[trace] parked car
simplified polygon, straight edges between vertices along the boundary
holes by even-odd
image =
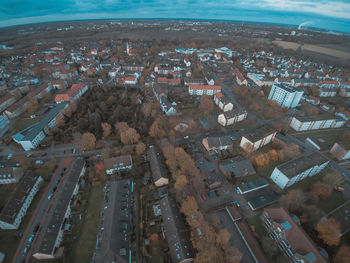
[[[48,200],[50,200],[52,198],[53,194],[51,194],[48,196]]]
[[[31,115],[30,116],[31,120],[32,119],[36,118],[36,116],[37,115],[33,114]]]
[[[209,192],[211,191],[207,192],[208,197],[212,197],[213,196],[211,192]]]
[[[42,160],[37,160],[36,159],[35,164],[40,165],[44,163]]]
[[[7,159],[10,160],[13,156],[13,154],[11,152],[9,155],[8,153]]]
[[[73,154],[77,153],[76,152],[76,148],[73,148],[72,151]]]
[[[205,202],[206,198],[204,193],[203,192],[201,195],[202,200],[204,200]]]
[[[221,195],[220,194],[218,190],[214,190],[214,192],[217,197]]]
[[[240,207],[240,205],[238,201],[236,200],[234,200],[235,203],[237,207]]]

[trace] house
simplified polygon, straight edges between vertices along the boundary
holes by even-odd
[[[3,114],[1,115],[0,116],[0,138],[9,130],[9,126],[10,122],[7,116],[8,115]]]
[[[272,86],[274,82],[271,80],[267,79],[264,74],[253,73],[251,72],[247,74],[247,77],[253,81],[256,85],[260,87],[265,86]]]
[[[255,174],[256,172],[249,159],[247,159],[242,156],[238,156],[236,157],[224,160],[220,162],[219,167],[220,171],[225,175],[228,173],[232,174],[235,177],[241,177]]]
[[[59,94],[56,95],[55,100],[56,103],[60,103],[63,101],[69,102],[71,103],[75,101],[81,97],[88,89],[88,85],[84,83],[81,83],[77,84],[73,84],[67,93]]]
[[[341,89],[340,87],[339,94],[339,95],[343,97],[348,97],[346,98],[350,97],[350,87],[342,87]]]
[[[65,231],[70,224],[71,208],[75,203],[75,198],[78,193],[80,186],[80,178],[84,175],[86,170],[85,161],[81,159],[73,159],[70,166],[69,166],[57,187],[57,188],[50,202],[50,208],[45,215],[41,222],[41,226],[38,231],[32,245],[33,257],[39,260],[43,260],[56,259]]]
[[[214,101],[217,106],[224,112],[229,111],[233,109],[233,104],[223,93],[219,92],[214,95]]]
[[[131,178],[126,178],[124,179],[119,179],[115,181],[108,181],[105,186],[105,204],[103,213],[101,213],[99,229],[97,231],[97,238],[98,246],[96,246],[95,251],[90,261],[92,263],[104,263],[110,262],[127,263],[131,262],[132,252],[131,237],[133,233],[132,229],[133,227],[132,221],[133,215],[133,182]]]
[[[335,97],[337,93],[337,89],[335,88],[319,88],[319,97]]]
[[[188,87],[188,91],[190,95],[197,95],[201,96],[204,95],[208,95],[212,96],[219,92],[221,92],[221,88],[220,86],[208,85],[191,85]]]
[[[6,93],[6,95],[1,96],[0,101],[0,112],[1,112],[7,108],[8,107],[9,107],[16,102],[16,97],[13,95],[9,93]]]
[[[169,183],[168,175],[167,170],[165,166],[163,158],[161,153],[157,146],[153,145],[147,150],[147,158],[150,164],[150,166],[154,183],[157,187],[160,187]]]
[[[162,223],[163,237],[166,238],[169,249],[170,255],[173,263],[182,263],[193,262],[193,255],[192,248],[190,240],[188,236],[188,232],[184,223],[178,207],[175,201],[167,195],[160,200],[160,207],[162,215]]]
[[[234,73],[236,77],[236,82],[239,83],[237,84],[241,86],[243,85],[247,86],[248,84],[247,80],[246,79],[241,72],[237,69],[236,70],[235,68]]]
[[[15,167],[0,167],[0,184],[5,184],[18,183],[20,179],[21,179],[23,175],[23,171],[21,168]]]
[[[346,148],[342,143],[335,143],[331,149],[330,151],[331,155],[339,160],[339,161],[344,160],[350,159],[350,149]]]
[[[267,126],[262,126],[254,131],[245,135],[243,135],[240,143],[240,147],[244,149],[247,152],[252,152],[270,143],[274,140],[276,133],[276,131],[271,128]]]
[[[274,83],[276,84],[273,84],[268,97],[269,100],[273,100],[277,102],[280,106],[288,108],[295,108],[299,103],[302,97],[304,92],[293,87],[285,84],[280,84]]]
[[[218,115],[218,123],[222,125],[223,126],[228,126],[238,122],[242,121],[247,118],[247,111],[243,108],[234,108],[234,109],[221,113],[223,114]]]
[[[291,85],[292,81],[292,79],[290,78],[283,77],[279,77],[275,79],[274,82],[278,84],[282,84]]]
[[[333,80],[325,80],[321,81],[320,87],[323,88],[339,88],[340,84],[339,81]]]
[[[317,86],[319,83],[319,81],[315,79],[292,79],[291,84],[291,86],[295,87],[299,87],[303,86],[306,87]]]
[[[312,153],[312,154],[304,156],[300,156],[292,160],[286,162],[276,167],[273,171],[270,177],[272,181],[274,181],[282,190],[294,184],[295,183],[319,173],[321,171],[326,167],[329,161],[324,157],[317,152]]]
[[[62,110],[69,105],[65,102],[61,102],[54,107],[43,119],[36,123],[19,132],[12,136],[13,140],[22,146],[22,148],[26,151],[36,148],[40,143],[46,136],[51,128],[55,127],[58,119],[62,118]]]
[[[124,84],[127,85],[136,85],[138,80],[137,79],[135,76],[125,76],[124,80]]]
[[[211,151],[219,151],[223,150],[232,149],[233,145],[233,139],[229,136],[220,136],[218,137],[209,137],[203,138],[202,143],[205,148],[208,152]]]
[[[295,216],[290,216],[288,212],[282,207],[275,207],[271,208],[265,208],[260,217],[270,237],[277,245],[283,255],[287,258],[288,262],[320,263],[325,263],[328,261],[323,258],[310,237],[305,233],[300,225],[299,219]]]
[[[316,129],[337,128],[344,126],[346,121],[344,119],[331,116],[328,114],[323,114],[319,115],[316,115],[300,117],[293,117],[290,123],[290,127],[291,127],[296,131],[316,130]]]
[[[111,175],[117,172],[126,171],[130,170],[132,168],[133,164],[132,159],[130,155],[124,155],[122,156],[105,159],[104,160],[104,164],[105,170],[107,175]]]
[[[204,85],[205,83],[206,82],[202,79],[186,78],[184,78],[184,85],[187,86],[193,85],[198,86]]]
[[[23,217],[25,216],[26,212],[35,196],[39,188],[39,185],[43,178],[37,174],[30,173],[25,175],[16,188],[15,192],[14,192],[5,206],[2,210],[0,216],[0,228],[7,230],[14,229],[18,229]]]
[[[166,95],[161,95],[160,94],[159,99],[160,106],[163,112],[168,116],[172,116],[176,114],[177,112],[173,104],[176,102],[170,103]]]

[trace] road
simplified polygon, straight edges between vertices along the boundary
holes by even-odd
[[[47,197],[54,192],[54,188],[58,185],[61,177],[60,175],[62,171],[63,167],[58,167],[52,176],[51,179],[44,192],[39,203],[36,208],[29,223],[28,224],[27,228],[23,234],[23,236],[12,261],[12,263],[21,263],[26,261],[26,259],[29,259],[31,255],[29,253],[31,245],[35,238],[33,238],[30,242],[29,238],[33,235],[35,235],[35,230],[38,231],[37,227],[39,226],[42,219],[49,205],[50,201]]]

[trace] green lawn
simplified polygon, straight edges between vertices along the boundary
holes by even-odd
[[[89,262],[92,255],[94,251],[96,242],[96,236],[97,228],[100,217],[101,206],[103,201],[103,194],[102,190],[104,186],[102,183],[101,185],[97,186],[91,188],[87,197],[86,212],[84,215],[83,222],[78,232],[76,244],[74,244],[72,252],[70,256],[73,262],[80,263],[84,263]]]
[[[319,207],[326,213],[327,213],[344,203],[346,201],[342,193],[335,191],[334,190],[332,196],[325,201],[323,203],[322,201],[319,203]]]
[[[302,133],[295,135],[295,137],[301,140],[305,140],[308,137],[321,147],[321,150],[330,150],[336,141],[337,142],[341,141],[343,132],[336,129],[327,129],[326,131],[322,130]]]
[[[251,217],[247,219],[249,225],[252,226],[252,224],[255,228],[255,233],[260,237],[267,235],[267,231],[266,230],[263,226],[262,222],[259,216],[260,215],[256,215],[256,216]]]

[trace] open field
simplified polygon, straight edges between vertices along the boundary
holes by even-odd
[[[291,49],[295,51],[301,46],[300,44],[293,42],[277,40],[271,42],[285,49]]]
[[[321,47],[322,46],[308,44],[304,44],[301,48],[302,51],[309,51],[323,54],[343,59],[350,59],[350,52],[347,52],[339,50],[333,48]]]

